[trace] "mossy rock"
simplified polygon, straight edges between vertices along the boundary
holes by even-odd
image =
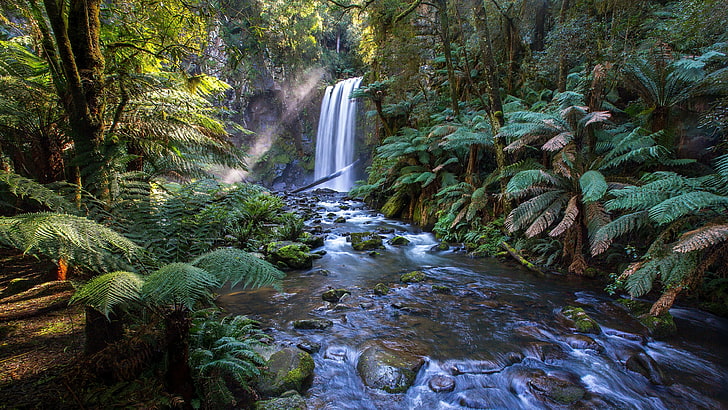
[[[349,290],[343,289],[332,289],[325,291],[322,295],[322,300],[333,303],[338,303],[344,296],[352,294]]]
[[[307,406],[305,400],[298,392],[291,391],[284,393],[281,397],[255,402],[253,409],[256,410],[306,410]]]
[[[268,244],[266,248],[267,260],[275,265],[285,269],[307,269],[312,267],[313,263],[313,258],[308,245],[298,242],[280,241]]]
[[[334,220],[334,223],[344,223],[346,222],[346,218],[342,216],[339,217]]]
[[[450,249],[450,247],[448,243],[444,242],[441,242],[431,248],[431,251],[446,251]]]
[[[649,335],[657,339],[665,338],[673,335],[677,333],[677,328],[672,315],[668,312],[656,317],[649,314],[651,306],[650,302],[622,298],[615,301],[619,304],[625,307],[648,331]]]
[[[647,378],[652,383],[658,385],[664,385],[668,384],[664,373],[656,361],[644,351],[641,351],[634,354],[628,358],[625,364],[627,369],[641,374]]]
[[[560,404],[571,404],[583,398],[586,393],[585,389],[577,384],[570,381],[551,376],[544,374],[540,374],[533,377],[528,381],[528,385],[535,395],[545,397],[554,401]]]
[[[439,285],[434,285],[433,284],[432,289],[435,293],[445,294],[449,294],[452,293],[452,288],[451,288],[447,286]]]
[[[408,273],[402,274],[400,278],[401,282],[406,283],[417,283],[425,281],[427,278],[425,273],[421,271],[413,271]]]
[[[360,233],[351,233],[350,235],[352,246],[355,250],[360,251],[364,251],[384,248],[381,237],[377,234],[372,232],[362,232]]]
[[[315,365],[311,356],[307,353],[298,349],[290,348],[285,348],[273,354],[266,363],[267,370],[263,372],[258,382],[258,390],[263,394],[270,397],[277,396],[287,391],[292,390],[302,393],[309,387],[313,378],[313,372]]]
[[[396,236],[391,239],[387,242],[391,245],[399,246],[408,245],[410,242],[410,240],[402,236]]]
[[[585,312],[583,308],[571,306],[567,306],[562,309],[561,313],[579,332],[597,334],[601,333],[601,329],[598,323],[595,321]]]
[[[390,292],[390,288],[386,285],[382,283],[379,283],[374,286],[373,290],[375,295],[382,296],[386,295]]]
[[[322,235],[314,235],[305,231],[298,239],[298,241],[309,246],[312,250],[313,249],[323,246],[325,242],[325,237]]]
[[[360,356],[357,365],[357,370],[365,385],[369,387],[383,390],[389,393],[402,393],[407,391],[411,387],[415,380],[417,373],[425,361],[420,357],[404,352],[397,351],[379,346],[372,346],[364,350]]]

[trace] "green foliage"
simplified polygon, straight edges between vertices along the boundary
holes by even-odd
[[[230,387],[239,387],[252,394],[252,383],[260,374],[265,361],[254,349],[268,338],[258,327],[258,323],[244,316],[227,316],[220,319],[218,310],[203,310],[195,313],[190,331],[190,363],[196,382],[199,397],[203,399],[206,408],[216,408],[233,404],[235,400]]]
[[[282,272],[266,261],[248,253],[234,248],[220,248],[199,257],[192,261],[192,265],[201,268],[215,276],[221,284],[230,280],[232,288],[241,283],[244,288],[257,288],[275,284],[286,276]]]
[[[48,207],[51,211],[55,212],[72,214],[77,211],[76,207],[70,202],[56,192],[33,180],[11,172],[0,170],[0,181],[6,185],[9,192],[18,198],[29,199],[35,201],[44,206]]]
[[[102,272],[115,266],[119,267],[122,261],[113,259],[114,254],[127,259],[139,251],[139,247],[131,241],[114,231],[89,219],[73,215],[44,212],[17,215],[10,217],[0,217],[0,241],[5,244],[31,254],[42,254],[57,262],[61,259],[94,272]]]
[[[144,279],[133,272],[117,271],[94,277],[75,293],[70,301],[71,304],[76,303],[81,303],[97,310],[103,314],[108,318],[110,313],[131,303],[141,303],[141,291]]]

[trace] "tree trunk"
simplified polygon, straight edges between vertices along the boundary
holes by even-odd
[[[566,50],[562,49],[559,56],[558,77],[557,82],[558,92],[564,92],[566,89],[566,84],[568,73],[568,63],[566,55]],[[559,17],[559,25],[564,26],[566,19],[566,14],[569,7],[569,0],[562,0]]]
[[[665,291],[661,296],[652,306],[650,310],[650,315],[656,317],[668,312],[671,307],[674,303],[676,298],[683,289],[683,286],[676,286]]]
[[[81,171],[84,176],[93,176],[84,181],[99,184],[95,177],[103,166],[102,156],[99,150],[104,135],[104,114],[105,106],[103,98],[104,78],[104,61],[100,44],[100,8],[102,0],[72,0],[68,3],[51,0],[43,0],[52,29],[57,53],[62,69],[62,80],[57,76],[55,82],[69,119],[76,157],[76,165],[84,165]]]
[[[85,310],[85,334],[86,338],[85,347],[85,354],[91,355],[102,350],[111,344],[120,341],[123,336],[123,323],[115,314],[111,313],[108,319],[96,309],[87,306]]]
[[[167,367],[165,379],[168,391],[183,398],[185,402],[185,408],[191,408],[191,400],[194,394],[194,386],[190,367],[188,362],[189,358],[189,333],[191,322],[186,308],[172,310],[173,311],[165,317],[167,353]]]
[[[506,165],[505,145],[502,137],[498,136],[500,129],[504,123],[503,109],[500,94],[500,89],[498,81],[498,72],[492,50],[492,44],[488,21],[487,12],[485,4],[486,0],[482,0],[480,7],[476,8],[475,22],[476,28],[481,34],[480,48],[485,81],[486,92],[490,105],[489,110],[489,117],[493,135],[493,142],[495,151],[497,171],[502,172]],[[500,185],[501,200],[503,204],[503,210],[506,215],[511,211],[510,203],[506,198],[505,192],[507,184],[505,180],[501,178]]]
[[[447,0],[437,0],[438,13],[441,35],[443,43],[443,49],[447,67],[449,87],[452,108],[455,116],[457,117],[460,115],[459,108],[459,99],[457,93],[456,82],[454,68],[452,61],[452,56],[449,31],[449,21],[447,8],[448,6]]]

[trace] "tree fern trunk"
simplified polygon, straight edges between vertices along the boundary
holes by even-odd
[[[86,339],[84,352],[89,356],[102,350],[111,344],[120,341],[123,336],[123,323],[115,314],[111,313],[108,319],[96,309],[87,306],[85,312],[85,335]]]
[[[668,312],[678,295],[683,290],[683,286],[677,286],[666,290],[656,302],[652,306],[650,310],[650,315],[655,317],[660,316]]]
[[[447,8],[448,6],[447,0],[438,0],[437,3],[440,27],[441,35],[443,43],[443,49],[445,57],[448,75],[449,88],[452,108],[455,116],[459,116],[459,99],[457,93],[456,83],[454,69],[452,61],[452,56],[449,31],[449,21]]]
[[[185,402],[185,408],[192,408],[190,404],[194,394],[194,386],[191,374],[191,370],[188,362],[189,358],[189,342],[188,337],[191,324],[187,309],[181,308],[174,310],[165,317],[167,353],[167,368],[165,377],[168,391],[183,398]]]

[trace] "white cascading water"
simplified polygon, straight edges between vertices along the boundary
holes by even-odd
[[[357,105],[355,100],[350,98],[351,92],[358,88],[362,78],[358,77],[340,81],[334,86],[327,87],[322,103],[317,135],[314,177],[315,181],[330,175],[353,163]],[[349,169],[337,177],[318,186],[346,193],[354,184],[354,175],[353,170]]]

